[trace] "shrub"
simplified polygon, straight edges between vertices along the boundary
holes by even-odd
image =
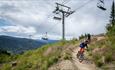
[[[67,54],[67,52],[65,53],[63,58],[65,59],[63,60],[71,60],[72,59],[72,55],[68,52]]]
[[[48,63],[48,67],[49,67],[58,61],[58,58],[56,57],[51,57],[50,59],[49,57]]]
[[[106,52],[105,59],[106,62],[111,62],[112,60],[112,54],[113,53],[109,52],[107,54]]]
[[[93,56],[94,61],[96,65],[96,66],[100,67],[104,64],[103,63],[101,59],[101,55],[97,54],[96,54],[94,55]]]
[[[92,52],[89,52],[89,56],[92,56]]]
[[[102,57],[98,54],[94,54],[96,55],[93,55],[94,60],[98,60]]]
[[[11,65],[9,64],[4,64],[1,70],[11,70]]]
[[[102,67],[103,63],[101,60],[96,61],[95,63],[98,67]]]

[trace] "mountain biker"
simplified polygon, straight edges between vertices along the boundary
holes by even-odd
[[[79,45],[80,49],[80,53],[83,54],[85,47],[88,48],[87,44],[89,43],[89,40],[85,40],[87,41],[83,42]]]
[[[90,44],[91,40],[91,35],[89,34],[88,33],[87,38],[84,42],[80,43],[79,48],[80,46],[80,49],[77,54],[77,57],[81,63],[84,59],[84,56],[83,58],[84,54],[83,55],[85,48],[85,46],[88,50],[88,46],[86,45]]]
[[[87,44],[89,43],[89,40],[86,40],[79,45],[80,49],[77,54],[77,57],[81,63],[84,59],[84,56],[83,58],[84,54],[83,54],[86,46],[86,48],[88,48]]]

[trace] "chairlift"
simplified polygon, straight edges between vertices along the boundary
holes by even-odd
[[[53,19],[57,20],[61,20],[61,18],[56,16],[55,15]]]
[[[48,38],[42,37],[43,40],[48,40]]]
[[[44,40],[48,40],[47,33],[46,31],[46,35],[45,33],[44,37],[41,38]]]
[[[105,11],[106,9],[104,6],[104,0],[99,0],[98,4],[97,2],[97,7],[102,10]]]
[[[59,10],[59,6],[57,5],[56,9],[52,12],[55,13],[57,13],[55,12]]]

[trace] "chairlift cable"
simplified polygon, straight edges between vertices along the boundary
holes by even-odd
[[[65,0],[61,3],[64,4],[65,4],[69,2],[70,1],[72,0]]]
[[[95,0],[90,0],[88,1],[79,7],[74,10],[76,11],[84,7],[90,3],[91,2]]]

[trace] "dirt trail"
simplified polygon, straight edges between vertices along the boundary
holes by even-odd
[[[73,51],[72,52],[72,60],[63,60],[60,62],[56,64],[49,68],[49,70],[102,70],[98,68],[97,68],[93,62],[89,59],[86,57],[85,58],[81,64],[76,56],[77,53],[79,49],[79,47],[74,47],[78,45],[79,44],[77,44],[75,45],[68,46],[69,50]],[[95,43],[97,41],[99,41],[106,38],[102,36],[103,37],[95,37],[91,39],[94,39],[92,43],[94,42]],[[85,55],[89,55],[86,53],[85,51]],[[96,38],[96,39],[95,40],[95,38]],[[73,47],[75,48],[72,48]]]
[[[74,65],[79,69],[77,70],[96,70],[95,64],[91,63],[91,61],[85,60],[81,63],[79,61],[76,56],[77,52],[79,49],[80,48],[77,48],[73,50],[74,52],[72,53],[73,59],[73,61]]]
[[[97,70],[95,64],[91,63],[91,61],[87,59],[88,60],[85,59],[81,64],[79,61],[76,56],[77,52],[79,49],[80,48],[75,48],[73,51],[71,48],[72,54],[72,60],[64,60],[54,65],[47,70]]]

